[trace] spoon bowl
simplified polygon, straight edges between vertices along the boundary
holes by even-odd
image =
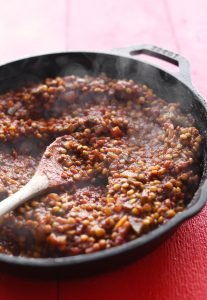
[[[14,209],[27,201],[36,196],[44,193],[51,189],[53,189],[62,186],[70,185],[73,181],[72,177],[69,173],[65,177],[64,167],[60,160],[60,150],[65,142],[69,146],[69,142],[73,142],[75,140],[68,135],[59,137],[52,143],[47,147],[42,157],[35,173],[28,183],[22,188],[19,191],[0,202],[0,218],[10,211]],[[69,159],[70,154],[67,154]]]

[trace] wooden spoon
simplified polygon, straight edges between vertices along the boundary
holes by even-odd
[[[63,136],[58,138],[52,143],[47,147],[41,159],[36,171],[34,175],[28,183],[22,188],[19,191],[5,199],[0,202],[0,218],[5,214],[14,209],[28,200],[38,195],[45,193],[49,189],[67,185],[70,185],[73,181],[72,176],[64,177],[62,175],[64,171],[63,166],[58,161],[58,157],[60,157],[59,151],[63,144],[69,140],[73,140],[73,138],[69,136]]]

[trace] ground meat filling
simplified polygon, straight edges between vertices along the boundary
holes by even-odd
[[[50,257],[67,256],[93,252],[113,247],[135,239],[166,222],[184,209],[199,185],[202,138],[195,126],[193,116],[182,113],[178,103],[169,103],[155,95],[151,89],[145,85],[135,83],[131,80],[114,80],[103,75],[95,78],[87,76],[83,78],[73,76],[49,78],[40,83],[0,95],[0,201],[15,192],[27,183],[34,173],[47,145],[60,136],[67,135],[58,149],[58,161],[63,167],[62,178],[70,178],[71,186],[58,188],[38,198],[33,199],[3,217],[0,223],[0,252],[12,255],[19,255],[29,257]],[[49,158],[53,153],[46,153]]]

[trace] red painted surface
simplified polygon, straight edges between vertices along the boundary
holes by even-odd
[[[205,0],[190,1],[166,0],[118,0],[68,0],[5,1],[0,0],[0,37],[1,41],[0,54],[0,64],[21,57],[42,53],[77,49],[84,50],[105,50],[144,43],[151,43],[180,53],[189,59],[191,64],[193,81],[202,94],[207,97],[206,73],[207,57],[207,20],[206,16],[207,4]],[[203,300],[207,298],[207,207],[205,207],[200,214],[183,224],[172,237],[157,250],[140,260],[113,272],[79,280],[72,280],[66,279],[59,282],[27,279],[7,275],[0,273],[0,299],[4,300],[45,299],[73,300],[118,299],[163,300],[167,299],[174,300]]]

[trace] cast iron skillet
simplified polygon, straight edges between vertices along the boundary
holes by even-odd
[[[156,94],[169,101],[177,101],[181,103],[183,110],[192,113],[196,120],[197,125],[204,137],[205,143],[203,152],[202,167],[203,171],[200,185],[192,200],[184,211],[178,214],[171,220],[167,223],[135,240],[114,248],[87,255],[80,255],[72,257],[39,259],[32,259],[20,257],[16,257],[0,254],[0,262],[1,270],[3,269],[28,275],[41,276],[65,276],[84,275],[94,272],[101,271],[128,262],[136,257],[140,257],[151,251],[173,232],[182,222],[196,214],[204,205],[207,198],[207,170],[206,155],[207,133],[207,106],[203,99],[196,91],[191,82],[188,62],[182,56],[154,46],[148,45],[145,45],[115,50],[108,53],[75,52],[48,54],[24,59],[9,63],[0,67],[0,92],[19,87],[31,82],[35,82],[45,77],[60,75],[72,74],[81,76],[85,74],[89,74],[95,76],[103,72],[112,77],[117,78],[121,78],[132,79],[138,82],[147,84],[154,90]],[[144,53],[156,57],[180,67],[178,73],[170,73],[151,64],[138,60],[133,56],[140,53]]]

